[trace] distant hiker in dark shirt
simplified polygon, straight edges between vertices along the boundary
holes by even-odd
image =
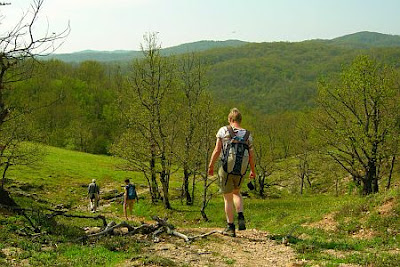
[[[96,180],[94,179],[93,178],[92,183],[89,184],[88,189],[88,195],[90,202],[90,208],[93,213],[97,211],[97,210],[99,199],[100,188],[99,187],[96,183]]]
[[[125,182],[124,199],[124,206],[123,204],[124,212],[125,219],[128,220],[127,209],[128,206],[129,210],[131,217],[133,214],[132,209],[133,211],[133,206],[135,202],[135,200],[138,201],[138,196],[136,190],[135,185],[131,184],[129,179],[126,179]]]

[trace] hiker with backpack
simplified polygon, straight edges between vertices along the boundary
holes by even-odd
[[[90,204],[89,202],[91,212],[95,213],[97,210],[98,205],[99,201],[99,195],[100,191],[99,187],[96,183],[96,179],[92,179],[92,183],[89,184],[88,189],[88,197],[90,201]]]
[[[220,187],[223,194],[225,206],[225,212],[228,226],[223,233],[232,237],[236,236],[234,220],[234,208],[238,215],[238,230],[244,230],[246,229],[243,211],[243,200],[240,189],[249,164],[250,166],[250,180],[255,179],[255,161],[253,148],[252,144],[253,140],[250,132],[240,126],[242,120],[242,116],[240,112],[237,108],[233,108],[228,115],[228,119],[229,125],[220,128],[216,135],[217,139],[216,144],[209,163],[208,172],[210,176],[214,176],[214,165],[221,154],[221,165],[218,172]]]
[[[124,201],[123,207],[124,211],[124,215],[127,221],[128,220],[127,209],[127,207],[128,207],[131,217],[133,214],[132,209],[133,211],[133,206],[136,200],[138,203],[138,197],[135,186],[134,184],[131,184],[129,179],[126,179],[125,182]]]

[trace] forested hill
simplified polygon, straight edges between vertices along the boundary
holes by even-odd
[[[207,62],[209,69],[207,76],[210,90],[218,101],[225,104],[246,107],[250,107],[263,113],[277,113],[289,110],[297,110],[314,106],[317,89],[317,82],[321,77],[337,75],[342,69],[342,65],[348,65],[358,54],[370,54],[392,64],[400,64],[400,36],[387,35],[378,33],[362,32],[330,40],[314,40],[298,42],[247,43],[235,40],[221,42],[211,41],[202,41],[164,49],[162,51],[163,55],[180,54],[195,51]],[[112,52],[84,51],[79,53],[60,55],[55,55],[56,58],[69,62],[73,61],[94,60],[102,62],[120,61],[116,64],[126,65],[127,60],[141,56],[142,52],[134,51],[116,51]]]
[[[105,51],[87,50],[73,53],[57,54],[53,54],[49,56],[45,57],[45,59],[56,59],[61,60],[65,62],[74,62],[78,63],[84,61],[91,60],[103,62],[129,61],[133,59],[142,57],[143,55],[142,51],[127,50]],[[232,47],[238,47],[246,44],[246,42],[237,40],[227,40],[225,41],[201,41],[190,43],[180,45],[162,49],[161,53],[166,56],[171,55],[181,54],[191,52],[199,52],[215,48]]]
[[[210,89],[214,94],[216,98],[229,104],[245,106],[266,113],[275,113],[290,110],[297,110],[314,106],[315,99],[317,92],[317,81],[324,77],[333,77],[339,73],[344,65],[348,65],[359,54],[369,54],[391,64],[399,66],[400,58],[400,47],[382,48],[356,48],[345,46],[338,46],[326,41],[316,40],[296,43],[287,43],[289,42],[250,44],[236,48],[229,48],[207,51],[202,54],[210,64],[209,78]]]
[[[385,47],[400,47],[400,35],[391,35],[373,32],[363,31],[365,32],[360,32],[333,39],[331,40],[332,44],[357,48]]]

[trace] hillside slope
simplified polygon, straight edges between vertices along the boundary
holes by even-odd
[[[385,34],[374,32],[362,31],[364,32],[360,32],[339,37],[331,40],[331,43],[337,45],[348,47],[359,48],[384,47],[400,47],[400,35],[393,35]]]
[[[351,63],[357,55],[366,54],[390,64],[399,65],[400,59],[400,47],[361,49],[333,45],[316,40],[297,43],[271,43],[249,44],[241,47],[207,51],[202,54],[210,64],[210,70],[208,74],[210,89],[217,99],[232,105],[245,106],[266,113],[275,113],[290,110],[298,110],[314,106],[318,80],[324,77],[336,77],[342,71],[342,67]]]

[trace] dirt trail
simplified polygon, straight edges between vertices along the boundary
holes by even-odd
[[[154,255],[171,260],[179,266],[192,266],[196,267],[201,266],[271,266],[303,266],[303,263],[296,260],[294,251],[289,247],[275,242],[267,238],[267,232],[252,229],[243,231],[237,232],[237,237],[234,238],[217,234],[212,235],[200,240],[197,240],[190,244],[185,243],[183,240],[176,237],[163,235],[161,243],[157,243],[145,249],[145,254]],[[186,228],[177,230],[191,236],[216,230],[211,228]],[[141,260],[130,260],[119,266],[142,266]]]
[[[278,243],[268,238],[268,232],[252,229],[242,231],[236,231],[237,237],[233,238],[219,234],[215,234],[188,244],[182,239],[164,234],[160,236],[161,242],[152,244],[143,251],[147,255],[152,256],[156,256],[171,260],[179,266],[192,266],[196,267],[203,266],[263,266],[276,267],[283,266],[287,267],[292,266],[304,266],[304,263],[296,259],[293,249],[288,246]],[[189,236],[193,236],[209,232],[215,230],[223,230],[212,228],[178,228],[176,230]],[[117,266],[143,266],[143,259],[131,259]],[[99,206],[100,211],[110,205],[106,202]],[[148,190],[138,190],[138,195]],[[147,264],[145,266],[154,266]]]

